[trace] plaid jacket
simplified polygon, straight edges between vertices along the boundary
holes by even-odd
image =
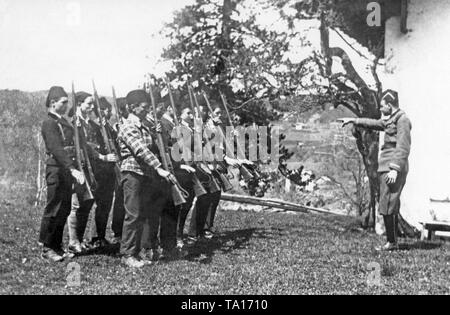
[[[140,175],[151,176],[154,174],[152,170],[162,165],[161,164],[157,157],[151,152],[150,148],[152,147],[153,141],[150,131],[147,127],[145,127],[135,115],[130,114],[128,118],[121,127],[118,137],[118,141],[120,148],[120,152],[123,160],[121,166],[121,172],[133,172]]]

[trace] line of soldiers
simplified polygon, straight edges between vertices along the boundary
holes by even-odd
[[[83,92],[73,93],[72,107],[68,115],[72,121],[64,117],[68,109],[69,97],[62,87],[55,86],[50,89],[47,99],[48,116],[41,128],[48,158],[46,162],[47,202],[41,224],[40,241],[43,245],[42,257],[53,262],[63,261],[67,254],[63,247],[63,231],[67,221],[69,239],[68,252],[72,255],[79,255],[93,248],[102,248],[110,244],[106,237],[108,218],[112,207],[113,211],[112,229],[114,236],[112,243],[119,243],[123,263],[132,268],[140,268],[154,261],[179,257],[186,254],[186,245],[194,245],[200,237],[212,238],[215,215],[221,196],[221,191],[231,189],[226,174],[228,165],[237,169],[247,162],[224,154],[222,163],[210,162],[174,161],[168,152],[177,141],[170,136],[178,123],[194,134],[194,118],[201,119],[203,128],[211,130],[208,134],[214,134],[222,123],[220,106],[209,110],[204,106],[182,108],[179,121],[174,106],[149,107],[152,102],[151,94],[144,90],[132,90],[126,97],[117,99],[119,122],[115,126],[110,122],[112,115],[112,106],[106,99]],[[88,218],[95,202],[95,236],[89,241],[84,240]],[[192,207],[188,237],[183,237],[186,219]],[[171,193],[175,190],[182,190],[182,202],[177,202]],[[107,140],[112,140],[112,149],[108,145]]]

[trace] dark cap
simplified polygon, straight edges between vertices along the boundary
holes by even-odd
[[[83,103],[87,98],[92,96],[92,95],[86,92],[82,91],[78,92],[75,93],[76,101],[79,103]]]
[[[382,96],[382,100],[393,105],[393,106],[398,107],[399,105],[399,103],[398,92],[389,89],[385,91],[384,91]]]
[[[150,103],[151,101],[149,95],[143,90],[134,90],[130,92],[129,92],[126,97],[127,103],[129,105],[134,105],[146,102]]]
[[[50,104],[52,100],[56,101],[63,97],[68,97],[67,93],[66,93],[62,87],[58,86],[54,86],[50,88],[47,98],[46,103],[46,107],[50,107]]]
[[[83,103],[86,99],[87,98],[92,96],[92,95],[88,93],[83,91],[80,91],[75,93],[75,98],[77,103]],[[68,113],[69,118],[70,117],[73,117],[74,113],[74,107],[71,107]]]

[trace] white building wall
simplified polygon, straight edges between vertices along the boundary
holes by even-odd
[[[391,88],[399,90],[400,104],[412,121],[412,149],[410,159],[410,172],[403,195],[401,214],[411,223],[415,224],[432,219],[431,212],[435,212],[439,220],[450,221],[450,203],[437,204],[430,202],[430,198],[443,200],[450,197],[450,0],[410,0],[408,10],[408,27],[411,31],[407,34],[400,33],[400,18],[393,18],[387,21],[386,30],[386,57],[387,61],[384,88]]]

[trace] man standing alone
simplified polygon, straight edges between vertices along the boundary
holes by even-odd
[[[392,90],[388,90],[383,93],[380,110],[385,117],[379,120],[363,118],[345,118],[341,120],[345,125],[352,123],[356,126],[385,132],[384,142],[381,148],[381,153],[379,157],[379,165],[378,169],[380,186],[380,193],[379,212],[383,216],[386,229],[387,242],[384,246],[376,249],[383,251],[390,251],[398,249],[397,237],[396,233],[400,208],[400,196],[406,181],[407,176],[409,169],[408,160],[411,144],[411,122],[404,112],[399,107],[398,93]]]

